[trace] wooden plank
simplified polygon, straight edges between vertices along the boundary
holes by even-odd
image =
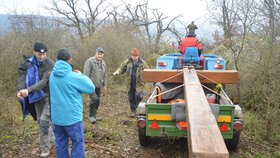
[[[186,84],[184,88],[185,96],[187,103],[186,118],[188,121],[188,136],[189,158],[229,158],[229,154],[226,147],[222,136],[220,132],[216,121],[214,116],[208,103],[205,95],[201,86],[197,75],[195,70],[186,68],[184,70],[184,83]]]
[[[201,83],[213,83],[215,82],[223,84],[235,84],[240,82],[239,75],[238,71],[232,70],[228,70],[220,71],[222,70],[217,71],[209,70],[196,70],[198,76]],[[143,72],[142,77],[143,81],[148,82],[163,82],[163,81],[167,83],[183,83],[183,70],[161,70],[149,69],[145,69]],[[207,79],[210,78],[211,80]]]
[[[183,83],[183,74],[182,70],[161,70],[149,69],[145,69],[142,74],[142,78],[144,82],[163,82],[163,81],[167,83]],[[176,77],[173,77],[174,76]],[[166,80],[167,79],[169,80]]]

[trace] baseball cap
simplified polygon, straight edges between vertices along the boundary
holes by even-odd
[[[104,53],[104,49],[101,47],[97,47],[96,50],[96,52],[100,52]]]

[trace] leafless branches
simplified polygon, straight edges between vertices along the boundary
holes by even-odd
[[[81,39],[85,39],[84,38],[85,35],[90,36],[94,33],[99,26],[110,16],[108,15],[102,18],[101,15],[105,12],[106,12],[107,7],[103,7],[103,6],[106,1],[107,0],[101,0],[94,6],[92,1],[90,0],[52,0],[51,7],[47,7],[46,9],[50,11],[56,21],[68,27],[71,27],[76,29]]]

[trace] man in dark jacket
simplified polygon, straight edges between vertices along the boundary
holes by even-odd
[[[40,131],[40,141],[41,153],[40,157],[48,157],[50,153],[49,150],[51,145],[51,141],[54,142],[53,134],[51,129],[49,128],[51,120],[50,119],[49,93],[48,83],[50,74],[53,67],[54,63],[53,61],[46,57],[47,48],[44,43],[40,42],[36,42],[33,49],[33,56],[27,60],[23,66],[22,64],[19,71],[18,90],[17,96],[19,100],[28,100],[29,104],[34,103],[36,111],[37,119],[39,125]]]

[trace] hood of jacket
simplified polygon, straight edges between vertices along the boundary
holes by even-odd
[[[72,67],[68,62],[61,60],[59,60],[54,64],[53,73],[56,77],[61,77],[65,76],[68,72],[72,71]]]

